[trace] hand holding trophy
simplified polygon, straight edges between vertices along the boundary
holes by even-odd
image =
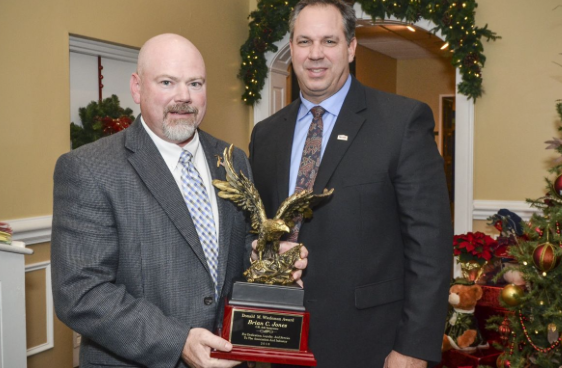
[[[301,243],[281,254],[279,252],[280,240],[283,235],[289,233],[295,224],[294,219],[298,215],[309,219],[312,215],[311,207],[332,194],[333,190],[324,189],[322,194],[315,195],[309,190],[297,192],[284,200],[273,219],[267,218],[262,201],[254,185],[243,173],[237,174],[234,169],[231,158],[233,146],[224,149],[223,160],[218,162],[224,166],[226,173],[226,181],[213,180],[213,185],[219,189],[219,197],[230,200],[250,213],[252,232],[259,234],[255,251],[258,256],[256,260],[251,259],[251,266],[243,273],[248,282],[236,282],[233,287],[232,297],[225,305],[224,319],[222,337],[230,341],[234,347],[229,353],[215,351],[210,355],[217,358],[315,366],[316,362],[312,353],[308,351],[308,330],[309,316],[304,307],[304,290],[297,286],[285,286],[295,283],[292,275],[295,270],[294,265],[300,258]]]

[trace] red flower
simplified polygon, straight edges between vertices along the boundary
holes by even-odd
[[[498,247],[498,243],[489,236],[481,232],[476,232],[474,233],[470,232],[462,235],[455,235],[453,239],[454,255],[459,256],[459,261],[463,262],[474,261],[483,264],[487,261],[491,260]]]

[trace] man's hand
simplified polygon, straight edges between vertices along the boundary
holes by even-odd
[[[302,271],[307,267],[307,263],[308,251],[306,247],[302,246],[300,252],[300,259],[295,262],[294,267],[297,270],[292,273],[293,278],[299,286],[303,287],[303,283],[301,279]],[[293,247],[298,245],[298,243],[289,242],[285,241],[281,241],[280,246],[279,253],[282,254]],[[251,259],[254,261],[258,259],[258,256],[255,250],[257,244],[257,240],[252,241],[252,248]]]
[[[385,358],[384,368],[427,368],[427,362],[423,360],[403,355],[394,350]]]
[[[197,368],[231,368],[242,363],[238,361],[210,358],[210,354],[211,348],[218,350],[227,352],[232,350],[232,344],[225,340],[213,334],[208,330],[201,328],[192,328],[189,333],[182,352],[182,358],[190,367]]]

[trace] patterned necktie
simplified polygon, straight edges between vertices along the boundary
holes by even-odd
[[[322,116],[326,110],[320,106],[316,106],[311,109],[313,117],[311,124],[308,131],[297,176],[295,192],[313,189],[315,179],[317,175],[321,160],[322,137],[323,129],[323,123]],[[295,225],[287,238],[288,241],[297,242],[299,230],[302,224],[302,215],[297,215],[294,219]]]
[[[196,228],[209,268],[211,276],[215,285],[215,300],[218,300],[218,249],[216,231],[211,205],[207,191],[199,174],[192,161],[193,156],[190,152],[183,150],[179,161],[182,165],[181,178],[184,199],[191,215],[192,220]]]

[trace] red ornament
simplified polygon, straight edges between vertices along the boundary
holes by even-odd
[[[499,335],[500,333],[500,338],[502,345],[507,346],[507,345],[511,331],[509,320],[507,315],[505,317],[498,329]]]
[[[556,194],[558,194],[560,196],[562,196],[562,175],[561,173],[555,180],[553,184]]]
[[[496,364],[497,368],[506,368],[511,367],[511,365],[505,353],[503,353],[499,355],[496,361]]]
[[[537,269],[543,272],[547,272],[555,268],[558,264],[560,260],[556,255],[554,247],[550,242],[546,242],[537,246],[537,247],[533,253],[533,260],[535,265]]]

